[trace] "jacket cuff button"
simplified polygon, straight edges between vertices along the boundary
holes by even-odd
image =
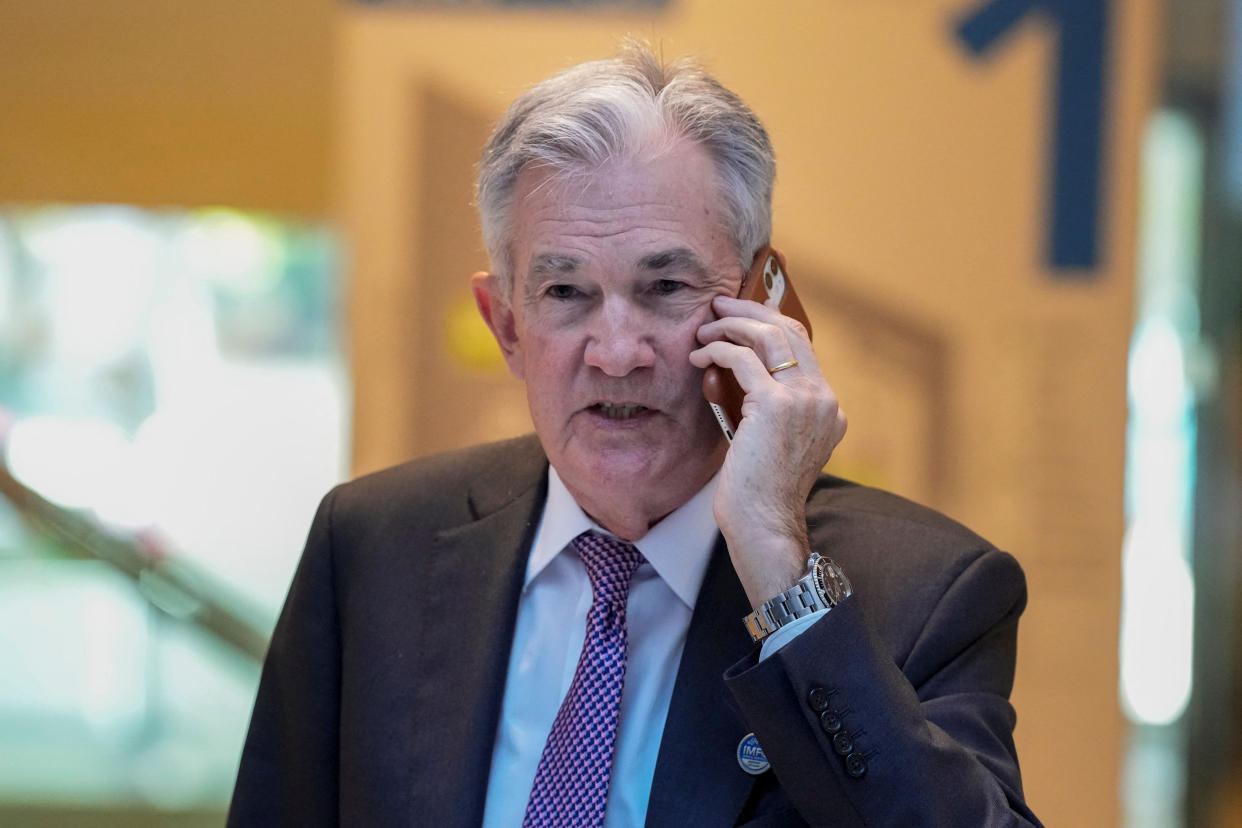
[[[846,756],[854,752],[854,744],[851,736],[848,731],[843,730],[834,736],[832,741],[834,749],[840,756]]]
[[[818,713],[825,711],[830,705],[832,695],[837,691],[831,691],[823,687],[815,687],[810,692],[808,696],[808,702],[812,710]]]

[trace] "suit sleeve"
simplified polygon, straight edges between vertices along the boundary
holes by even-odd
[[[761,664],[755,653],[726,672],[726,681],[765,752],[785,792],[809,824],[888,826],[1039,825],[1024,801],[1012,734],[1016,718],[1008,699],[1014,672],[1017,622],[1026,600],[1025,581],[1014,558],[991,548],[973,560],[934,603],[920,634],[900,667],[868,618],[861,595],[852,595]]]
[[[331,535],[332,492],[322,502],[311,527],[307,544],[273,635],[264,666],[227,821],[229,828],[284,826],[309,827],[338,824],[338,745],[340,666],[340,638],[334,584]]]

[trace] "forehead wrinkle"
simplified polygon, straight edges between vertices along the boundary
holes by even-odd
[[[528,226],[532,237],[552,237],[562,241],[569,239],[600,240],[628,237],[642,238],[650,234],[668,234],[679,236],[685,235],[689,211],[665,204],[655,205],[643,206],[627,205],[623,207],[580,209],[572,214],[560,213],[534,218]]]
[[[634,201],[618,197],[605,204],[588,204],[555,202],[539,205],[531,216],[530,226],[546,225],[606,225],[617,222],[658,225],[684,222],[701,208],[691,203],[683,204],[657,199]]]

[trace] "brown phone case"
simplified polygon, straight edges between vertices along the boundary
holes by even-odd
[[[783,255],[769,246],[764,246],[757,253],[739,289],[738,298],[752,300],[778,309],[782,314],[798,320],[811,336],[811,326],[806,313],[789,279]],[[731,371],[713,366],[705,370],[702,382],[702,390],[728,440],[732,441],[736,429],[741,420],[741,409],[745,394]]]

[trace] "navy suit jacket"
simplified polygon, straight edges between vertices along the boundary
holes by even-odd
[[[762,664],[740,621],[750,608],[722,540],[717,544],[695,607],[663,734],[649,802],[648,826],[819,825],[846,826],[982,826],[1039,824],[1024,803],[1012,735],[1015,717],[1008,700],[1014,671],[1016,626],[1025,602],[1024,576],[1014,559],[949,519],[889,494],[824,475],[808,499],[808,522],[813,548],[834,558],[850,576],[856,592]],[[470,826],[480,824],[526,561],[546,493],[547,461],[535,437],[528,437],[420,460],[339,486],[321,504],[273,638],[262,676],[228,820],[230,826]],[[743,772],[737,758],[738,742],[754,731],[773,767],[757,777]]]

